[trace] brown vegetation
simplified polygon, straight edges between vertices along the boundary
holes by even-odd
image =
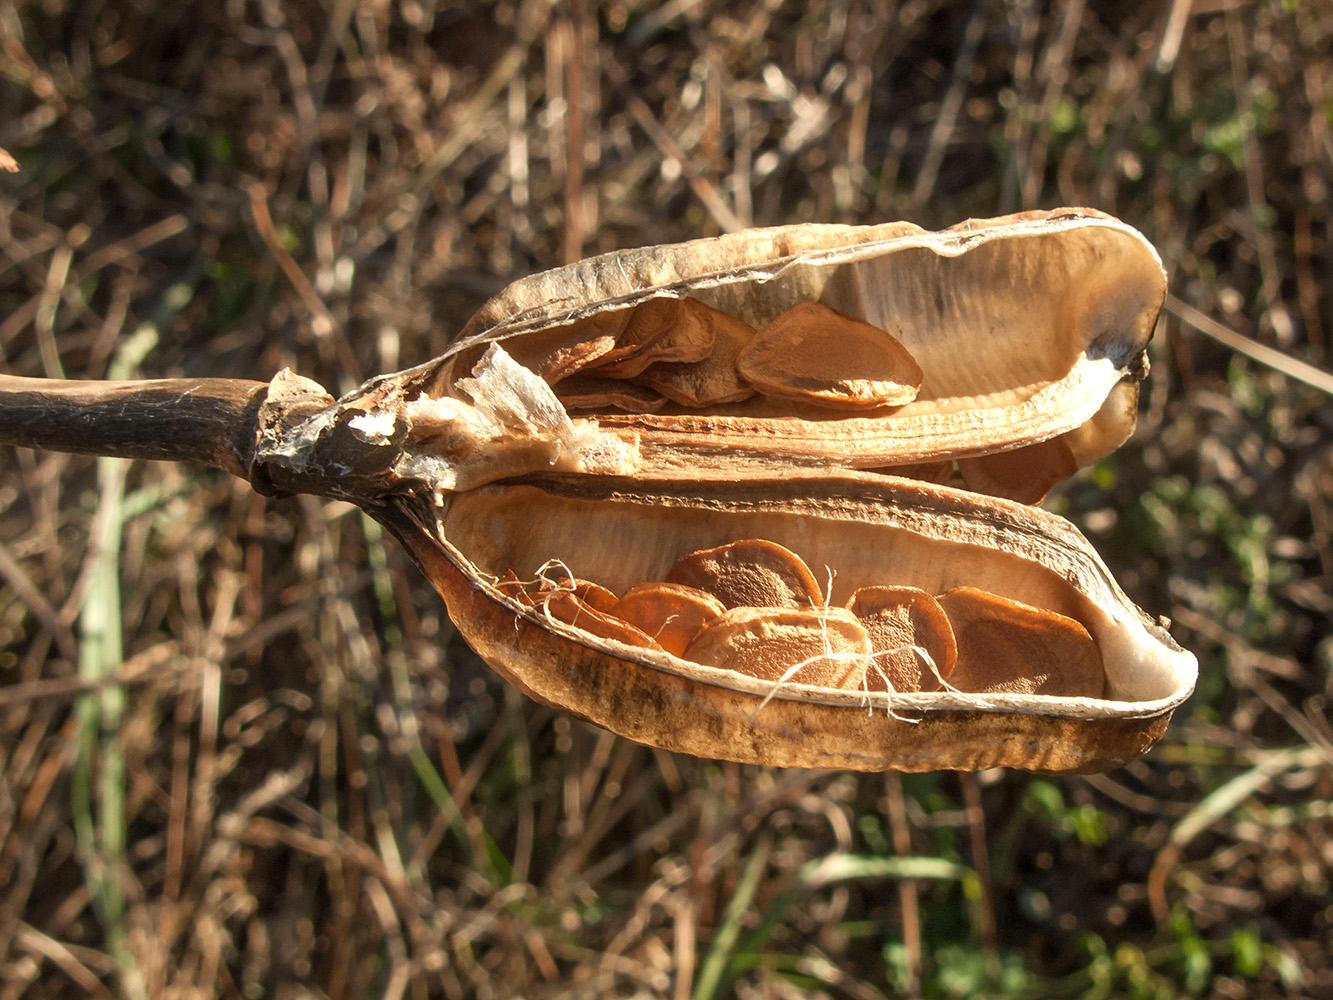
[[[436,355],[480,303],[514,277],[601,251],[785,222],[910,220],[930,228],[1025,208],[1084,204],[1120,215],[1156,243],[1172,277],[1136,438],[1047,501],[1079,522],[1141,604],[1169,610],[1177,636],[1200,656],[1201,685],[1152,754],[1111,776],[1052,780],[1011,773],[882,777],[724,765],[645,750],[524,700],[456,641],[438,599],[373,521],[337,501],[265,500],[222,472],[12,450],[0,454],[0,996],[879,996],[917,994],[1309,996],[1333,994],[1333,814],[1333,638],[1333,431],[1327,202],[1333,181],[1333,5],[1127,4],[760,3],[368,3],[13,0],[0,4],[0,143],[21,169],[0,175],[0,355],[7,375],[269,378],[286,366],[335,391]]]

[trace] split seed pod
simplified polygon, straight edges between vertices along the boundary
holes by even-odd
[[[1149,749],[1194,684],[1198,664],[1124,595],[1087,541],[1066,520],[1013,500],[885,474],[886,468],[938,468],[1028,447],[1059,460],[1038,462],[1037,483],[1023,481],[1024,462],[998,464],[1003,493],[1044,494],[1053,466],[1061,474],[1104,457],[1131,432],[1146,349],[1166,288],[1160,260],[1138,232],[1098,212],[1062,210],[971,222],[934,234],[904,223],[865,227],[798,225],[607,255],[517,281],[481,308],[446,355],[420,368],[375,380],[337,405],[261,442],[260,459],[295,474],[328,467],[326,442],[354,437],[365,462],[338,466],[364,507],[395,531],[444,597],[458,630],[495,669],[531,696],[646,744],[705,756],[779,765],[916,770],[1008,766],[1047,771],[1096,771],[1118,766]],[[1025,667],[987,663],[986,647],[959,637],[959,661],[984,691],[876,691],[842,677],[775,679],[746,658],[750,640],[724,636],[702,662],[639,641],[640,627],[581,627],[586,612],[553,614],[517,598],[505,574],[531,580],[548,560],[617,594],[671,577],[680,560],[755,538],[789,550],[834,591],[816,587],[804,615],[842,619],[848,598],[863,587],[910,587],[936,596],[963,586],[1079,624],[1102,662],[1103,684],[1094,694],[986,689],[989,674]],[[599,401],[571,414],[545,377],[585,374],[651,389],[654,361],[640,371],[632,350],[610,361],[631,310],[662,299],[698,302],[757,329],[831,311],[853,322],[850,332],[815,331],[819,350],[803,350],[800,329],[784,332],[777,351],[740,349],[734,367],[755,394],[723,403],[697,394],[673,394],[655,413],[629,413]],[[855,410],[786,391],[807,373],[770,369],[817,364],[821,385],[886,380],[868,365],[899,344],[922,373],[914,396],[857,397]],[[771,623],[752,609],[726,614]],[[378,499],[365,501],[369,481],[381,484]]]

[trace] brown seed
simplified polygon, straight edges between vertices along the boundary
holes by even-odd
[[[693,300],[687,300],[691,310],[704,316],[714,332],[715,337],[711,353],[704,359],[693,363],[677,362],[657,362],[645,369],[636,381],[659,392],[669,399],[683,406],[699,408],[741,401],[753,395],[754,389],[742,381],[736,369],[737,358],[755,335],[755,329],[742,320]]]
[[[650,636],[626,622],[597,610],[570,591],[556,590],[539,598],[536,606],[549,613],[552,618],[570,625],[599,638],[610,639],[652,650],[662,650],[661,646]]]
[[[612,335],[604,335],[555,349],[539,362],[538,372],[548,384],[554,385],[581,370],[614,348],[616,338]]]
[[[597,611],[604,613],[610,613],[619,600],[616,594],[610,590],[594,582],[566,577],[557,581],[554,589],[572,589],[573,594]]]
[[[926,462],[910,465],[886,467],[882,470],[885,474],[941,485],[948,485],[953,475],[954,465],[952,461],[938,461],[936,462]]]
[[[1105,688],[1105,676],[1101,656],[1093,639],[1083,625],[1073,619],[974,588],[960,587],[939,596],[938,600],[952,624],[958,651],[955,668],[947,682],[961,692],[982,694],[1005,693],[1101,698]]]
[[[788,310],[763,329],[739,355],[738,373],[761,392],[832,408],[857,410],[906,404],[916,397],[924,374],[907,349],[888,332],[815,303],[805,303]]]
[[[780,545],[763,539],[746,539],[710,549],[697,551],[678,561],[667,573],[666,581],[700,589],[715,596],[728,608],[744,607],[818,607],[824,603],[819,586],[807,565],[794,553]]]
[[[1040,503],[1052,487],[1075,473],[1078,467],[1073,453],[1061,437],[1057,437],[1037,444],[1009,451],[958,460],[958,467],[964,483],[969,490],[1028,504]]]
[[[939,603],[922,589],[910,587],[873,586],[857,590],[847,605],[867,629],[872,639],[873,663],[867,668],[866,681],[868,690],[917,691],[934,691],[940,687],[940,678],[948,680],[956,662],[957,648],[950,623]],[[903,647],[920,646],[929,654],[934,667],[925,663],[917,652]]]
[[[723,604],[714,596],[692,587],[663,582],[647,582],[631,587],[609,612],[651,636],[667,651],[681,657],[692,640],[703,626],[725,611]]]
[[[507,569],[503,575],[497,580],[495,586],[505,595],[530,607],[535,603],[532,594],[528,591],[528,586],[521,581],[512,569]]]
[[[559,327],[530,338],[518,338],[504,343],[518,363],[527,365],[552,386],[583,369],[615,348],[617,339],[630,319],[632,307],[597,313],[563,327]]]
[[[859,689],[864,679],[871,640],[866,630],[849,611],[840,608],[810,609],[741,607],[729,610],[705,626],[686,650],[684,658],[704,665],[730,669],[763,680],[779,681],[795,665],[809,661],[786,680],[791,682],[843,689]]]
[[[530,583],[525,583],[519,579],[512,569],[507,569],[495,585],[505,594],[530,606],[539,603],[544,595],[559,591],[569,591],[599,612],[608,613],[620,599],[611,590],[593,582],[567,576],[556,580],[541,577]]]
[[[631,413],[652,413],[662,408],[666,402],[665,398],[648,388],[627,381],[580,373],[564,379],[553,388],[564,407],[573,410],[600,409],[612,407]]]
[[[708,307],[688,299],[666,298],[652,298],[634,308],[623,330],[617,337],[615,347],[594,361],[590,366],[603,376],[610,378],[634,378],[656,361],[697,362],[707,358],[712,349],[715,335],[707,314]]]

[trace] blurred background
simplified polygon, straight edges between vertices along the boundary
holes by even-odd
[[[889,776],[742,767],[648,751],[533,704],[505,687],[454,636],[440,601],[377,526],[348,505],[303,497],[266,501],[219,472],[5,449],[0,474],[0,997],[850,997],[926,996],[1333,997],[1333,731],[1333,438],[1329,198],[1333,175],[1333,4],[1241,0],[1159,3],[711,0],[427,3],[422,0],[0,0],[0,142],[21,169],[0,175],[0,363],[8,374],[87,378],[221,375],[266,380],[286,365],[336,391],[437,355],[479,304],[513,278],[599,252],[795,221],[912,221],[931,228],[1027,208],[1086,205],[1120,215],[1158,246],[1171,278],[1135,439],[1047,501],[1082,527],[1132,596],[1200,657],[1200,685],[1151,754],[1111,775],[1055,779],[1010,772]]]

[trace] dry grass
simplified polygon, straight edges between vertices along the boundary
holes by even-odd
[[[459,3],[262,0],[173,5],[150,0],[0,1],[0,141],[23,170],[0,176],[0,351],[11,374],[268,377],[287,365],[335,390],[435,355],[475,306],[513,277],[595,252],[787,221],[912,219],[929,227],[1025,207],[1088,203],[1138,225],[1164,253],[1176,299],[1161,328],[1139,436],[1060,497],[1144,606],[1168,614],[1203,666],[1200,688],[1158,750],[1120,773],[1058,782],[1010,773],[884,777],[735,767],[651,752],[534,706],[499,684],[455,639],[438,600],[358,511],[305,498],[266,502],[218,473],[13,451],[0,464],[0,996],[876,997],[905,994],[1332,996],[1333,744],[1326,699],[1333,695],[1333,404],[1325,391],[1247,360],[1179,320],[1196,317],[1326,371],[1331,359],[1329,190],[1333,183],[1333,7],[1328,4],[1063,5],[909,2]]]

